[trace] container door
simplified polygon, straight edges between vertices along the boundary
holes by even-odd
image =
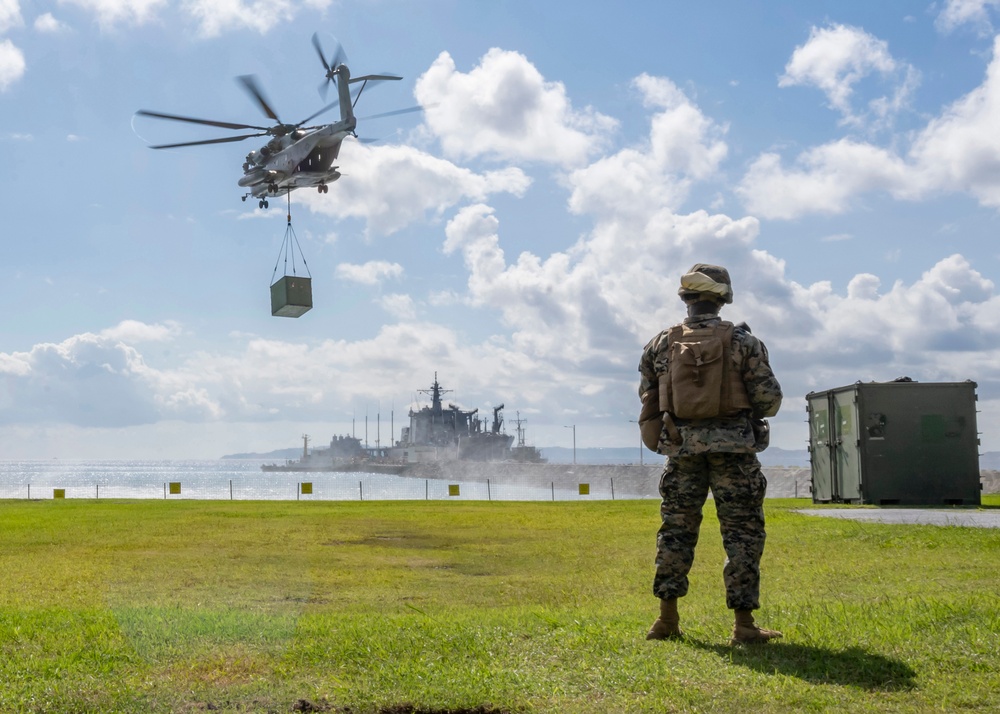
[[[835,463],[834,472],[834,497],[841,501],[861,500],[861,474],[859,428],[857,416],[856,391],[852,389],[830,394],[834,428],[833,441],[834,446],[833,457]]]
[[[809,399],[808,404],[810,436],[809,440],[812,483],[812,494],[814,502],[828,502],[833,500],[833,462],[831,458],[832,448],[830,422],[829,395],[824,393]]]

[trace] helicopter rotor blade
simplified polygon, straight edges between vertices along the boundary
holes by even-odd
[[[217,121],[156,112],[145,110],[139,110],[134,114],[154,118],[178,121],[229,129],[255,129],[264,131],[268,128],[251,125]]]
[[[330,110],[335,107],[339,105],[339,97],[338,99],[322,108],[307,118],[296,124],[296,129],[320,115]]]
[[[318,54],[321,62],[328,73],[333,69],[327,62],[322,48],[320,43],[318,33],[314,32],[312,36],[312,43]]]
[[[425,108],[421,106],[415,106],[407,108],[371,115],[364,117],[359,117],[358,121],[381,118],[386,117],[421,111]]]
[[[264,113],[271,119],[281,124],[281,120],[273,110],[265,98],[262,91],[259,86],[254,75],[242,75],[237,78],[246,91],[256,100]]]
[[[235,142],[244,140],[249,138],[263,136],[267,135],[267,132],[258,133],[204,140],[151,146],[152,149],[164,149],[213,144]]]

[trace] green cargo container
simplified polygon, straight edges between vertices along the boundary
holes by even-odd
[[[283,276],[270,286],[272,316],[298,317],[312,308],[311,277]]]
[[[981,490],[976,415],[976,382],[922,383],[902,379],[893,382],[856,384],[806,395],[807,404],[813,501],[891,505],[980,505]]]

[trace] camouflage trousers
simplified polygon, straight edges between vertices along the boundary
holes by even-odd
[[[751,453],[708,453],[669,458],[662,473],[659,488],[661,496],[661,524],[657,536],[656,570],[653,585],[653,594],[662,599],[685,596],[689,588],[688,574],[692,566],[702,518],[702,510],[711,488],[727,558],[723,570],[727,608],[753,611],[759,607],[760,562],[765,542],[763,503],[766,481],[756,455]]]

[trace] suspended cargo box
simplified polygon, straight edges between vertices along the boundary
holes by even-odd
[[[887,383],[860,383],[806,395],[809,426],[809,443],[813,502],[866,503],[880,505],[980,505],[981,495],[976,414],[976,382],[920,383],[903,378]]]
[[[272,316],[289,317],[297,318],[312,308],[311,276],[291,224],[290,198],[288,220],[282,245],[275,265],[270,288]],[[296,260],[296,250],[307,273],[305,277],[297,275]],[[283,277],[275,280],[279,263],[284,260]],[[291,275],[288,270],[291,257]]]
[[[312,308],[311,277],[289,276],[285,275],[270,286],[272,316],[276,316],[297,318]]]

